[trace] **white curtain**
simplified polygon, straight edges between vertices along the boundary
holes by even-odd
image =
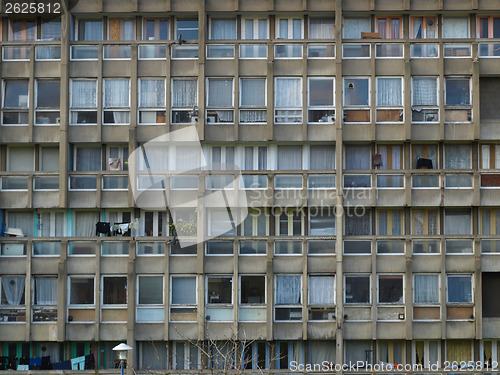
[[[133,25],[133,21],[130,19],[126,20],[121,20],[120,25],[120,40],[135,40],[133,32],[134,30]]]
[[[286,39],[301,39],[302,33],[302,19],[279,19],[279,38]],[[291,31],[290,28],[290,21],[291,23]]]
[[[181,305],[196,305],[196,277],[173,277],[172,280],[172,304]]]
[[[276,277],[276,298],[275,305],[296,305],[301,303],[301,276],[292,276],[280,275]]]
[[[371,28],[370,24],[370,20],[367,16],[363,18],[344,18],[344,39],[361,39],[361,32],[370,32]]]
[[[72,108],[95,108],[97,105],[97,88],[95,80],[73,80],[71,83],[72,88],[71,91],[71,104]]]
[[[267,120],[267,114],[266,110],[243,110],[241,111],[240,112],[240,122],[243,123],[259,123],[266,122]]]
[[[293,359],[296,363],[301,364],[299,363],[304,363],[304,346],[303,348],[304,342],[302,341],[294,341],[293,344]]]
[[[439,303],[439,280],[437,275],[415,275],[414,282],[414,303]]]
[[[101,148],[82,148],[78,147],[76,150],[76,171],[97,171],[101,170]]]
[[[402,106],[402,78],[377,78],[377,106]]]
[[[413,38],[418,39],[422,39],[423,35],[422,34],[422,18],[420,17],[413,17]]]
[[[371,235],[371,217],[370,212],[366,212],[362,215],[358,213],[357,215],[355,211],[348,211],[344,217],[345,221],[345,225],[344,232],[345,235]]]
[[[208,79],[208,107],[233,107],[232,89],[233,91],[233,83],[232,79]]]
[[[387,217],[387,211],[385,210],[380,210],[382,211],[378,211],[378,220],[377,225],[378,223],[378,235],[386,235],[388,234]]]
[[[103,40],[102,24],[102,20],[79,20],[78,25],[78,40],[86,41]]]
[[[64,235],[64,212],[55,212],[43,211],[40,216],[40,222],[39,224],[40,228],[38,236],[45,237],[51,237],[55,236],[58,237]],[[55,220],[52,222],[52,218]]]
[[[200,156],[201,158],[201,153],[199,147],[193,146],[177,146],[175,149],[176,170],[187,171],[195,169],[200,169],[201,165]]]
[[[177,108],[181,108],[192,107],[197,104],[197,80],[180,80],[174,79],[172,82],[172,107]]]
[[[469,38],[469,27],[468,18],[464,17],[463,18],[449,17],[443,17],[443,38]]]
[[[35,278],[36,298],[36,305],[57,305],[58,298],[57,291],[57,278]]]
[[[471,215],[470,210],[447,210],[445,213],[445,234],[471,234]]]
[[[310,27],[309,34],[309,39],[335,39],[334,30],[334,17],[330,18],[309,18]]]
[[[30,147],[8,147],[8,160],[7,171],[34,171],[34,151],[33,147],[29,146]]]
[[[265,79],[241,79],[241,106],[265,106]]]
[[[267,39],[267,19],[245,19],[245,32],[243,36],[244,39]],[[255,23],[257,28],[257,32],[255,32]]]
[[[345,169],[371,169],[371,150],[370,146],[366,145],[359,145],[355,146],[345,146]]]
[[[345,352],[346,362],[349,366],[349,362],[354,365],[358,361],[364,361],[362,362],[368,361],[370,364],[372,360],[372,354],[373,354],[371,341],[365,340],[348,340],[345,344]]]
[[[311,357],[310,364],[320,364],[324,361],[335,363],[336,353],[336,345],[334,341],[310,341],[309,352]]]
[[[104,107],[109,108],[118,108],[129,107],[129,79],[104,79]]]
[[[41,158],[41,171],[59,171],[59,147],[43,147],[40,158]]]
[[[275,97],[275,108],[302,108],[302,82],[301,78],[276,78]]]
[[[99,220],[99,212],[77,212],[75,215],[75,237],[88,237],[95,236],[96,224]]]
[[[437,210],[426,210],[428,211],[420,210],[413,210],[414,220],[414,233],[412,234],[419,235],[425,235],[423,234],[433,235],[437,234]],[[427,212],[427,218],[428,222],[427,233],[425,233],[424,226],[424,216]]]
[[[315,170],[335,170],[335,146],[310,146],[310,169]]]
[[[8,305],[16,306],[21,305],[22,301],[24,305],[23,296],[24,296],[25,282],[25,277],[2,277],[1,281],[2,283],[2,288],[4,293],[7,300]]]
[[[437,146],[433,145],[421,146],[423,145],[415,145],[414,148],[414,169],[416,166],[417,162],[419,158],[424,158],[424,152],[426,148],[427,154],[425,158],[432,160],[432,165],[435,170],[437,167],[437,162],[436,164],[437,158],[436,159],[437,153]]]
[[[438,102],[437,97],[438,90],[437,89],[437,78],[431,77],[414,77],[412,83],[413,83],[412,90],[412,106],[436,106]]]
[[[145,170],[164,171],[168,170],[168,148],[164,146],[148,146],[142,147],[138,155],[138,165],[140,170]]]
[[[223,19],[211,18],[211,28],[210,39],[215,40],[236,39],[236,20],[232,18],[227,19],[221,18]]]
[[[278,170],[302,170],[302,146],[278,146]]]
[[[481,234],[487,235],[491,234],[491,210],[482,210],[481,213]],[[497,217],[498,219],[498,214]],[[496,232],[499,233],[500,233],[500,232]]]
[[[334,304],[334,276],[310,276],[309,279],[308,291],[309,295],[309,304],[313,305],[326,304]]]
[[[165,81],[161,79],[140,79],[140,107],[149,107],[156,108],[165,106]]]
[[[33,236],[33,212],[23,212],[9,211],[7,217],[8,221],[7,224],[7,228],[17,228],[21,229],[24,235],[25,236],[29,237]]]
[[[227,210],[211,210],[209,218],[209,236],[232,236],[236,234],[236,227],[234,221],[234,215],[232,220]]]
[[[470,145],[445,145],[445,169],[466,169],[470,168],[471,164]]]

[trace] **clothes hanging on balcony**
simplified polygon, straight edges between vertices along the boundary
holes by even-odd
[[[80,356],[82,357],[72,358],[71,361],[71,369],[74,370],[84,370],[85,368],[85,356]]]
[[[28,371],[29,369],[29,365],[18,365],[17,368],[18,371]]]
[[[71,363],[70,359],[65,361],[52,364],[52,369],[55,370],[71,370]]]
[[[96,223],[96,235],[99,236],[100,234],[104,234],[110,236],[111,234],[111,226],[109,222],[100,222]]]
[[[85,356],[85,368],[86,370],[91,369],[95,369],[95,359],[93,353],[89,353],[91,354]]]
[[[41,359],[40,369],[43,370],[50,370],[52,369],[52,365],[50,361],[50,356],[43,356]]]
[[[433,169],[432,159],[419,158],[417,161],[416,169],[423,169],[421,168]]]

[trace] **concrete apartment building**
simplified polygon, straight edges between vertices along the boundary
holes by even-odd
[[[150,370],[223,372],[220,367],[234,367],[249,372],[289,373],[298,364],[366,362],[370,364],[422,364],[425,373],[433,363],[444,373],[447,361],[476,362],[467,372],[474,373],[487,364],[494,369],[500,359],[500,103],[500,4],[495,0],[82,0],[60,17],[5,13],[1,15],[0,219],[3,224],[0,252],[0,369],[28,370],[31,359],[49,356],[54,369],[67,369],[69,359],[82,371],[94,366],[77,362],[91,354],[98,374],[117,366],[113,347],[123,341],[133,348],[127,364],[143,375]],[[183,132],[196,133],[201,145],[184,144]],[[146,203],[140,200],[143,191],[151,193]],[[229,348],[237,341],[237,356]]]

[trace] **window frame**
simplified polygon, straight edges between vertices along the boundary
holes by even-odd
[[[215,307],[219,306],[224,307],[234,307],[235,303],[234,298],[234,274],[210,274],[205,276],[205,289],[204,293],[205,301],[205,307]],[[208,281],[210,278],[229,279],[231,284],[231,302],[218,303],[208,302],[210,301],[208,293],[209,293],[208,286]]]
[[[444,79],[444,106],[447,107],[472,107],[472,92],[471,77],[463,76],[445,76]],[[447,101],[447,84],[448,80],[467,80],[468,82],[469,95],[468,102],[467,104],[448,104]]]
[[[342,107],[344,122],[353,124],[360,123],[370,123],[372,118],[372,110],[371,106],[372,92],[372,81],[370,77],[364,76],[342,76],[342,93],[343,107]],[[367,92],[367,104],[346,104],[346,98],[348,94],[346,84],[346,80],[363,80],[367,81],[368,85]],[[347,121],[346,111],[368,111],[368,121]]]
[[[243,125],[254,124],[260,125],[267,123],[267,107],[268,99],[267,94],[268,96],[267,89],[267,77],[239,77],[239,93],[238,97],[239,123]],[[248,81],[251,80],[264,80],[264,105],[242,105],[243,89],[243,81]],[[241,111],[264,111],[265,115],[265,121],[261,122],[257,121],[241,122]]]
[[[274,83],[275,87],[274,92],[274,114],[273,112],[274,125],[298,125],[303,124],[304,120],[303,101],[303,77],[289,76],[281,76],[277,77],[274,77]],[[283,79],[291,79],[298,80],[301,89],[300,96],[301,100],[299,105],[295,107],[290,106],[282,107],[277,105],[277,99],[280,94],[276,89],[278,80],[282,80]],[[287,112],[292,111],[300,112],[300,114],[294,115],[278,115],[278,112]],[[277,121],[278,118],[285,118],[283,119],[295,118],[299,121]]]
[[[166,40],[170,40],[170,24],[171,19],[168,17],[142,17],[141,24],[141,41],[155,41]],[[159,28],[161,24],[161,21],[166,21],[167,23],[167,39],[156,39],[156,35],[153,39],[145,39],[145,30],[147,21],[154,21],[155,25],[155,30],[157,22]]]
[[[145,323],[137,320],[137,309],[141,308],[160,309],[165,309],[165,274],[137,274],[136,277],[136,307],[135,305],[136,311],[136,322],[140,322]],[[158,304],[141,304],[139,301],[140,286],[139,288],[140,280],[142,277],[161,277],[162,281],[161,285],[162,289],[162,303]],[[162,320],[154,321],[150,321],[153,323],[164,323],[164,315]]]
[[[207,40],[222,40],[220,41],[229,40],[238,40],[237,19],[236,17],[220,16],[208,16],[208,21]],[[223,19],[226,20],[230,20],[234,21],[234,38],[224,39],[218,38],[214,38],[213,39],[212,34],[214,30],[212,22],[214,19],[219,20]]]
[[[417,121],[413,120],[413,115],[410,122],[415,124],[426,123],[439,123],[440,113],[440,86],[439,77],[433,76],[411,76],[411,109],[413,114],[413,110],[421,109],[426,110],[433,110],[437,111],[437,118],[433,120],[429,121]],[[430,78],[435,79],[436,83],[437,90],[436,97],[436,104],[430,105],[416,105],[414,102],[414,95],[413,97],[415,83],[415,79],[423,79],[421,78],[428,79]]]
[[[240,308],[257,307],[261,308],[262,307],[267,306],[267,300],[268,302],[267,295],[268,294],[267,287],[267,278],[265,274],[255,274],[251,273],[253,274],[239,274],[238,277],[238,305]],[[247,303],[242,302],[242,277],[260,277],[264,279],[264,292],[263,301],[265,302],[259,303],[255,303],[245,302]]]
[[[209,126],[211,124],[215,125],[219,124],[226,125],[230,125],[235,123],[235,118],[234,114],[235,110],[235,76],[229,77],[206,77],[206,97],[205,101],[206,109],[206,122]],[[210,80],[227,80],[231,79],[232,91],[231,102],[231,106],[210,106],[209,104]],[[226,121],[209,121],[209,111],[212,115],[213,112],[217,113],[219,111],[232,112],[232,121],[224,122]],[[215,115],[218,117],[218,114]]]
[[[48,126],[59,125],[61,116],[60,111],[60,102],[58,107],[38,107],[38,101],[39,93],[38,95],[39,87],[39,82],[58,82],[60,90],[60,80],[51,78],[52,79],[39,79],[35,79],[34,96],[34,108],[35,106],[34,115],[34,126]],[[46,123],[48,124],[37,123],[37,112],[59,112],[59,123],[56,119],[56,123]]]
[[[174,121],[174,112],[186,112],[191,116],[191,123],[197,123],[198,121],[199,114],[194,115],[199,111],[197,111],[199,102],[198,87],[198,79],[195,77],[172,77],[170,81],[170,108],[171,124],[185,124],[181,122]],[[174,81],[191,81],[195,82],[196,88],[195,92],[196,96],[194,102],[194,108],[188,107],[184,107],[174,106],[173,99],[174,101]],[[193,114],[190,115],[191,110]]]
[[[376,94],[375,98],[376,102],[376,109],[375,113],[376,117],[376,123],[397,123],[402,124],[405,120],[405,115],[404,106],[405,102],[404,98],[405,94],[404,80],[403,77],[397,76],[377,76],[375,79],[376,89],[375,87]],[[383,105],[379,104],[379,95],[378,97],[379,89],[379,81],[385,79],[399,79],[401,86],[401,105]],[[402,112],[402,119],[397,121],[380,121],[378,118],[378,110],[398,110]]]
[[[30,89],[30,84],[28,79],[13,79],[9,78],[7,79],[3,78],[2,81],[2,94],[1,117],[0,121],[2,126],[28,126],[30,122],[29,113],[30,104],[31,100],[30,92],[29,87]],[[26,106],[8,107],[5,106],[5,100],[7,96],[5,92],[6,92],[6,87],[8,82],[12,82],[15,81],[25,81],[28,85],[28,89],[25,95],[18,95],[18,101],[22,97],[26,97]],[[11,124],[4,124],[4,113],[14,113],[21,114],[23,113],[27,114],[27,122],[23,123]]]
[[[441,309],[441,296],[442,288],[441,273],[431,273],[426,272],[422,273],[412,273],[412,304],[415,306],[423,307],[421,306],[440,307]],[[438,281],[437,285],[438,291],[438,302],[415,302],[416,284],[416,276],[436,276]],[[424,319],[427,320],[437,320],[435,319]]]
[[[100,292],[101,296],[100,295],[101,313],[101,322],[102,320],[102,310],[105,309],[127,309],[128,303],[128,278],[126,274],[107,274],[105,275],[101,275],[101,288]],[[125,303],[115,304],[108,304],[104,303],[104,279],[107,278],[125,278],[126,282],[125,292],[125,299],[126,299]]]
[[[268,40],[270,35],[270,24],[269,19],[267,16],[263,18],[261,17],[254,17],[242,16],[241,19],[241,39],[244,40]],[[259,34],[259,20],[265,20],[266,22],[266,37],[265,39],[255,38],[246,38],[246,21],[248,20],[252,20],[253,22],[253,34],[254,36]]]
[[[99,121],[98,104],[99,84],[99,80],[96,78],[71,78],[69,86],[70,97],[69,102],[69,110],[70,114],[69,119],[69,125],[77,125],[81,126],[92,125],[96,125]],[[80,81],[94,82],[95,86],[95,106],[83,107],[72,107],[73,89],[73,82]],[[96,112],[96,123],[80,123],[72,121],[72,114],[80,112]]]
[[[372,303],[372,274],[368,273],[347,273],[343,275],[344,280],[343,297],[343,304],[346,305],[353,305],[364,306],[371,305]],[[346,279],[347,277],[351,277],[362,278],[360,277],[368,278],[369,283],[368,288],[368,301],[362,302],[346,302],[347,292],[346,284],[347,285]],[[350,319],[350,321],[355,321],[352,319]],[[377,295],[378,297],[378,292]]]
[[[414,236],[440,236],[440,217],[438,208],[411,208],[411,234]],[[424,230],[422,234],[415,234],[415,227],[416,211],[422,211],[423,228]],[[428,223],[429,217],[429,213],[433,211],[436,213],[436,233],[429,233],[429,227]],[[425,222],[428,222],[426,227]]]
[[[475,289],[473,273],[446,273],[446,304],[454,306],[459,305],[474,305],[474,299]],[[470,301],[462,302],[464,301],[456,302],[450,302],[449,297],[449,278],[452,277],[462,277],[467,275],[470,279],[471,291],[471,301]]]
[[[141,113],[144,112],[157,113],[156,119],[158,116],[158,112],[163,112],[165,113],[164,117],[166,117],[166,113],[167,83],[165,78],[159,77],[139,77],[138,80],[137,90],[138,92],[137,103],[138,101],[137,110],[137,125],[164,125],[164,122],[141,122]],[[142,101],[141,96],[142,98],[142,81],[163,81],[164,85],[163,92],[163,106],[145,106],[141,103]],[[131,91],[130,84],[129,86],[130,91]],[[104,112],[104,106],[103,109]]]
[[[131,78],[126,78],[115,77],[113,78],[103,78],[102,83],[102,125],[130,125],[131,100]],[[123,81],[128,81],[128,105],[122,106],[114,106],[106,105],[106,82],[110,82]],[[113,112],[128,113],[129,121],[127,122],[105,122],[105,112]]]
[[[304,285],[303,275],[294,273],[294,274],[274,274],[273,284],[274,288],[273,289],[274,300],[273,301],[273,322],[299,322],[303,321],[304,305],[303,285]],[[278,290],[277,281],[279,276],[292,277],[298,277],[300,281],[300,301],[296,304],[279,304],[275,301],[277,301]],[[296,308],[296,309],[301,308],[301,315],[300,319],[277,320],[276,319],[276,308],[287,308],[291,309]]]
[[[437,16],[411,16],[410,19],[410,39],[415,40],[419,40],[436,39],[438,34],[438,27]],[[423,26],[425,23],[426,27],[422,27],[422,35],[419,39],[414,34],[414,27],[413,27],[415,19],[419,19],[419,17],[422,21],[422,26]],[[435,37],[431,38],[427,36],[428,32],[427,27],[430,20],[432,20],[434,24],[434,33]]]
[[[377,305],[382,306],[404,306],[405,304],[406,297],[405,288],[405,274],[403,273],[377,273]],[[380,278],[386,277],[386,276],[390,277],[399,276],[401,277],[402,287],[402,295],[400,299],[402,301],[392,302],[381,302],[380,299],[381,288],[380,285]]]
[[[67,286],[67,293],[68,297],[67,310],[69,311],[70,308],[77,309],[95,309],[96,305],[96,275],[68,275]],[[71,302],[71,281],[74,279],[84,279],[93,281],[93,302],[90,304],[81,304],[83,303],[73,304]],[[87,323],[94,323],[93,321]],[[77,322],[80,323],[86,323],[84,322]]]
[[[375,24],[375,32],[379,33],[381,39],[397,39],[395,40],[403,39],[403,26],[402,17],[400,16],[385,16],[381,17],[376,17]],[[392,38],[392,20],[396,20],[397,18],[399,25],[398,29],[399,38]],[[382,37],[381,34],[382,34],[380,30],[379,29],[379,21],[381,20],[385,20],[386,22],[384,33],[385,33],[386,37]]]
[[[104,29],[103,18],[95,17],[77,17],[75,21],[75,41],[88,41],[85,39],[81,39],[80,35],[79,34],[79,26],[80,22],[85,21],[100,21],[101,23],[101,38],[96,40],[90,40],[96,42],[100,41],[104,41]]]
[[[275,24],[275,39],[278,40],[303,40],[304,38],[304,19],[302,15],[296,16],[298,17],[291,16],[285,17],[287,16],[280,16],[276,17]],[[301,24],[301,34],[299,39],[295,39],[293,36],[293,21],[295,20],[300,20]],[[279,35],[281,34],[280,21],[283,20],[287,20],[287,33],[289,37],[287,38],[281,38]]]
[[[430,354],[429,356],[430,350],[429,343],[433,341],[437,342],[438,348],[436,352],[437,359],[437,363],[441,363],[441,344],[440,340],[422,340],[418,339],[418,340],[414,339],[413,341],[412,339],[412,364],[416,364],[416,347],[417,341],[423,341],[424,345],[424,357],[422,357],[427,359],[427,362],[423,362],[421,366],[425,369],[427,369],[430,367],[427,365],[432,365],[432,363],[430,363]]]

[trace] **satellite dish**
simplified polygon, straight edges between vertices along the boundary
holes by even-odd
[[[182,39],[182,34],[180,34],[178,38],[178,44],[181,45],[187,41]]]

